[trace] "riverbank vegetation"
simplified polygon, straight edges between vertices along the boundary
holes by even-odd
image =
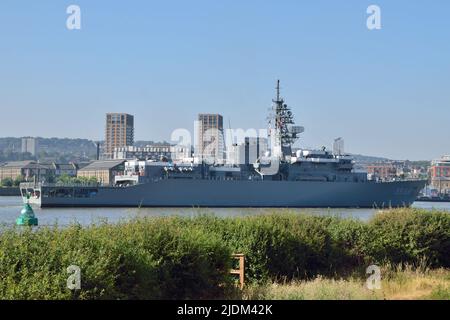
[[[55,181],[57,185],[64,185],[83,184],[94,184],[98,183],[97,178],[95,177],[76,177],[70,176],[66,174],[62,174],[61,176],[57,177]]]
[[[424,279],[440,277],[438,282],[426,282],[425,286],[434,284],[427,298],[448,298],[448,288],[450,260],[450,215],[444,212],[409,209],[399,209],[380,212],[368,222],[350,219],[283,212],[256,216],[221,218],[205,215],[192,218],[184,217],[169,217],[147,218],[116,224],[103,223],[86,227],[75,225],[66,228],[52,227],[41,227],[34,229],[2,228],[0,238],[0,299],[201,299],[224,298],[315,298],[321,295],[313,292],[329,292],[323,298],[395,298],[395,290],[374,293],[363,286],[367,266],[374,264],[382,266],[382,279],[391,279],[390,285],[395,286],[404,273],[410,280],[417,270],[421,270]],[[234,277],[228,273],[233,266],[232,253],[245,253],[246,288],[242,292],[236,289]],[[67,285],[67,268],[73,264],[81,269],[81,290],[68,290]],[[344,287],[357,290],[353,296],[345,293]],[[395,266],[395,272],[387,266]]]
[[[25,180],[22,176],[18,176],[14,179],[10,178],[5,178],[1,180],[0,181],[0,187],[6,187],[4,188],[13,187],[17,187],[21,184],[20,183],[25,181]]]

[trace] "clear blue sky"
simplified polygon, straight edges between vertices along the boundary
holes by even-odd
[[[310,147],[329,146],[334,137],[345,137],[346,151],[402,159],[431,159],[450,152],[450,2],[446,0],[421,1],[335,0],[303,1],[211,0],[195,1],[103,1],[97,0],[43,1],[2,0],[0,4],[0,107],[1,115],[0,136],[14,136],[75,137],[101,139],[104,133],[104,112],[127,112],[135,115],[136,140],[168,140],[174,128],[193,128],[193,122],[198,112],[217,112],[223,114],[225,123],[238,128],[263,128],[277,78],[282,79],[283,95],[292,107],[298,123],[307,127],[300,145]],[[370,31],[366,28],[366,9],[371,4],[380,5],[382,12],[382,30]],[[82,29],[77,31],[66,30],[66,7],[75,3],[81,7]]]

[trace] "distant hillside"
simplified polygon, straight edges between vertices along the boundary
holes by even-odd
[[[83,157],[94,158],[96,155],[96,147],[94,141],[86,139],[55,138],[47,138],[37,137],[39,148],[40,155],[37,157],[56,155],[54,154],[63,155],[69,155]],[[20,154],[21,150],[22,138],[14,137],[5,137],[0,139],[0,161],[1,159],[1,154],[5,155],[6,154],[12,155],[13,154]],[[138,147],[143,147],[152,144],[159,145],[164,144],[168,144],[168,142],[161,142],[138,140],[134,145]]]
[[[144,147],[148,145],[166,145],[170,143],[165,141],[163,142],[157,142],[153,141],[137,140],[139,141],[135,141],[134,146],[139,147]]]
[[[39,146],[38,153],[35,157],[28,153],[22,153],[22,138],[14,137],[5,137],[0,139],[0,162],[24,160],[36,160],[47,161],[68,162],[72,161],[76,162],[92,160],[96,159],[96,147],[94,141],[86,139],[54,138],[48,138],[36,137]],[[163,144],[167,144],[167,142],[141,141],[136,141],[134,145],[138,147],[143,147],[150,144],[154,144],[158,145]]]
[[[46,138],[38,137],[39,151],[36,158],[29,154],[21,154],[21,142],[22,138],[12,137],[0,138],[0,162],[4,161],[27,160],[51,160],[63,162],[72,161],[83,161],[96,159],[96,147],[94,141],[86,139],[54,138]],[[391,160],[383,157],[369,156],[357,154],[352,154],[358,166],[359,165],[364,165],[369,163],[384,162]],[[138,140],[134,145],[138,147],[143,147],[152,144],[167,144],[168,142],[161,142]]]
[[[386,162],[391,160],[383,157],[369,156],[357,154],[350,154],[353,156],[356,163],[361,164],[373,163],[380,162]]]
[[[94,159],[96,155],[96,147],[93,141],[86,139],[52,138],[47,138],[37,137],[38,145],[39,145],[38,154],[34,157],[30,154],[21,154],[22,138],[10,137],[0,138],[0,161],[31,160],[52,160],[60,162],[75,161]]]
[[[15,152],[16,151],[21,151],[21,138],[7,137],[5,138],[0,138],[0,151],[6,152],[9,151]]]
[[[363,165],[375,163],[391,162],[396,161],[405,162],[406,165],[417,167],[428,167],[431,165],[431,161],[429,160],[412,161],[408,160],[400,160],[390,159],[382,157],[368,156],[355,154],[351,154],[354,158],[357,165]]]
[[[48,152],[74,153],[79,154],[91,155],[92,156],[96,155],[96,147],[94,142],[90,140],[86,139],[80,139],[58,138],[38,138],[39,146],[40,150]]]

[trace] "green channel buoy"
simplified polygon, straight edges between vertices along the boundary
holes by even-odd
[[[16,225],[21,226],[37,226],[38,224],[38,219],[35,217],[34,212],[29,202],[30,195],[28,193],[27,196],[27,201],[22,209],[20,215],[16,220]]]

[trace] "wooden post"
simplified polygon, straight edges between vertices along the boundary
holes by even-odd
[[[239,260],[239,269],[232,269],[230,272],[230,273],[235,275],[239,275],[239,286],[241,290],[244,288],[244,284],[245,278],[244,279],[245,265],[245,258],[244,254],[233,254],[232,257]]]

